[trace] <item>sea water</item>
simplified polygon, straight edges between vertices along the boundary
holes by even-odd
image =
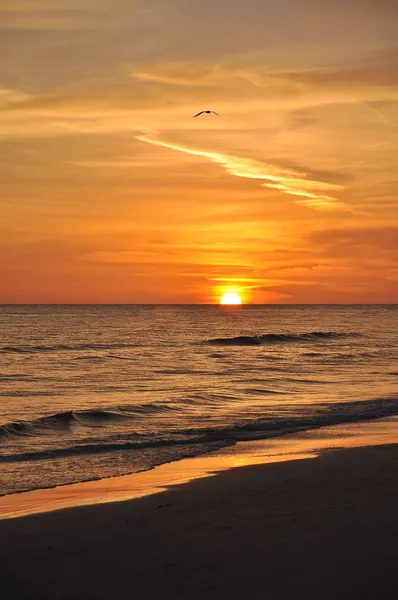
[[[363,421],[398,415],[398,305],[327,306],[257,305],[237,306],[190,305],[182,306],[120,305],[41,305],[2,305],[0,309],[0,494],[142,471],[163,463],[201,454],[240,441],[276,437],[335,424]]]

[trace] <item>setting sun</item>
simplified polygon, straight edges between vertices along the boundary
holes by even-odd
[[[242,303],[242,301],[240,297],[237,293],[233,292],[230,292],[226,293],[221,297],[220,302],[221,304],[234,305],[238,305]]]

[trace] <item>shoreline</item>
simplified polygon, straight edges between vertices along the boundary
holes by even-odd
[[[258,600],[264,598],[283,600],[294,597],[299,600],[356,600],[397,597],[398,587],[395,569],[398,546],[398,524],[396,515],[398,443],[325,450],[318,458],[248,466],[226,470],[213,477],[201,477],[187,483],[168,486],[162,494],[154,494],[128,501],[77,507],[0,521],[0,563],[2,567],[2,590],[7,598],[14,600],[122,600],[126,598],[215,600],[220,598]]]
[[[398,418],[385,418],[371,421],[332,426],[258,441],[246,441],[195,457],[191,457],[168,463],[164,463],[149,470],[130,474],[86,481],[49,488],[43,488],[0,496],[0,522],[4,520],[76,507],[127,501],[163,492],[168,486],[182,485],[202,478],[214,476],[237,467],[269,464],[277,462],[285,462],[309,458],[316,458],[329,450],[392,444],[398,442]]]

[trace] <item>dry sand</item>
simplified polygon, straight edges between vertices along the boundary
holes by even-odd
[[[189,599],[331,599],[398,598],[398,579],[395,572],[398,552],[397,484],[398,466],[398,445],[392,444],[327,452],[317,458],[239,468],[171,488],[166,492],[134,500],[76,508],[0,521],[0,561],[2,598],[9,600],[23,598],[46,600]]]

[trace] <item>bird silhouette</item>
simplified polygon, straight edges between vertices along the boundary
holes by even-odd
[[[198,117],[203,114],[214,114],[220,118],[222,118],[217,112],[210,110],[203,110],[193,116],[193,118],[194,118]]]

